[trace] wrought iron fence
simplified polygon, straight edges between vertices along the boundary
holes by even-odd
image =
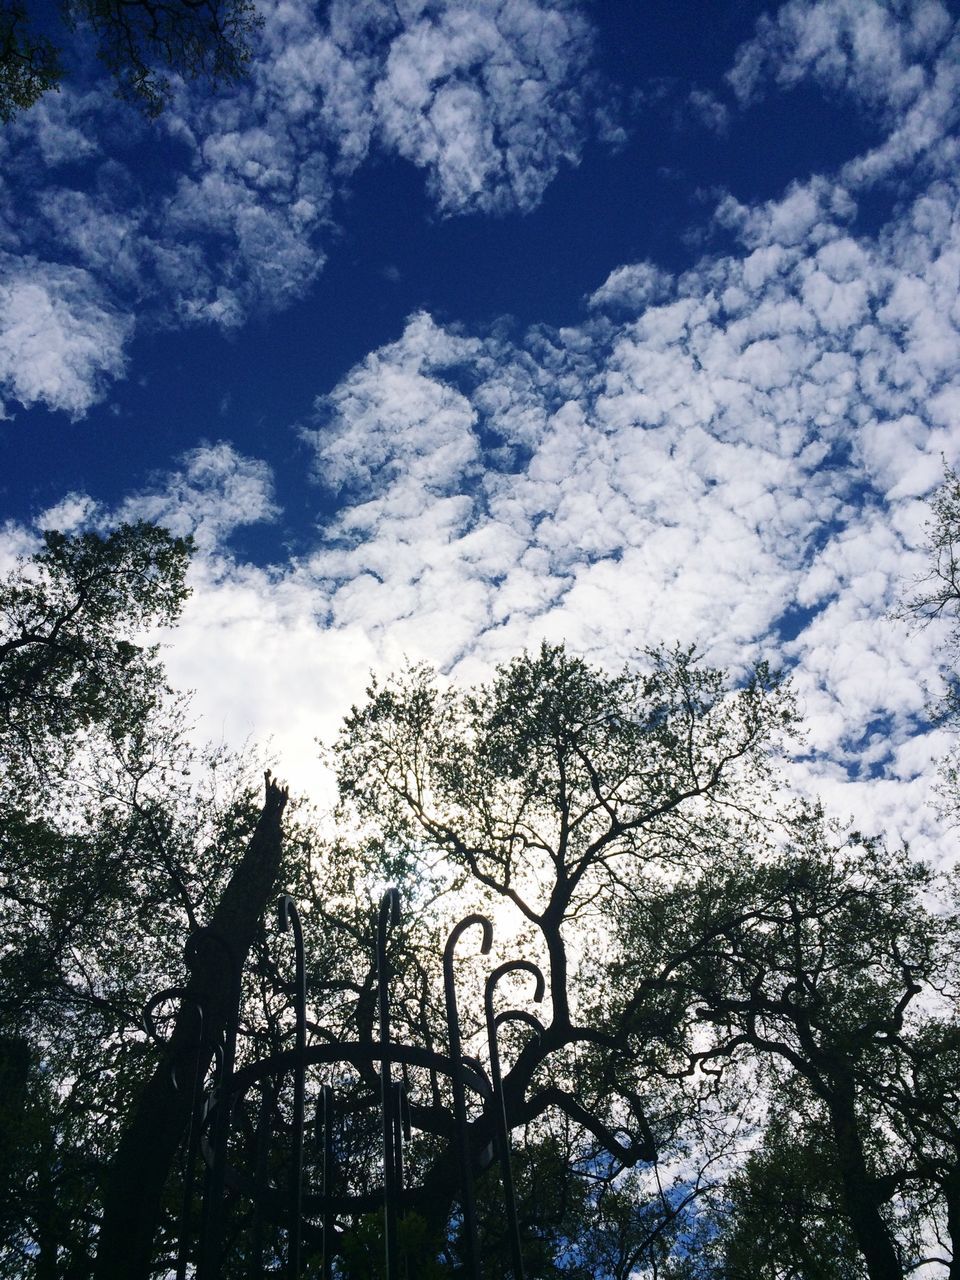
[[[539,967],[522,958],[498,965],[486,977],[483,996],[489,1069],[463,1053],[455,965],[458,944],[467,930],[480,930],[480,954],[490,953],[494,927],[484,915],[469,914],[449,933],[442,959],[448,1053],[400,1042],[392,1037],[388,940],[401,919],[398,890],[388,889],[379,905],[375,949],[379,1036],[369,1041],[313,1040],[310,1034],[321,1030],[308,1022],[303,930],[294,900],[286,894],[279,899],[280,930],[292,932],[295,972],[290,991],[294,1023],[294,1046],[236,1066],[243,975],[227,944],[209,928],[196,931],[187,952],[209,941],[228,951],[232,986],[229,1021],[222,1041],[215,1046],[212,1078],[203,1078],[204,1023],[202,1006],[192,1001],[197,1027],[195,1061],[175,1067],[175,1085],[190,1092],[193,1106],[185,1150],[176,1257],[176,1280],[221,1280],[234,1239],[226,1202],[246,1205],[243,1272],[252,1277],[284,1273],[293,1280],[303,1276],[306,1236],[313,1274],[331,1280],[346,1236],[343,1225],[373,1211],[381,1212],[385,1280],[400,1280],[404,1273],[400,1226],[412,1192],[408,1155],[416,1124],[406,1085],[412,1069],[427,1073],[437,1096],[442,1078],[452,1099],[452,1137],[459,1180],[456,1191],[459,1274],[479,1280],[480,1268],[474,1176],[479,1167],[498,1161],[507,1247],[515,1280],[524,1278],[523,1247],[514,1190],[498,1031],[507,1021],[522,1023],[541,1035],[544,1026],[534,1014],[517,1008],[496,1012],[496,987],[508,973],[525,973],[532,977],[534,1003],[542,1000],[546,983]],[[344,1174],[344,1154],[363,1127],[357,1116],[378,1109],[379,1186],[352,1186]],[[335,1082],[351,1070],[366,1077],[379,1076],[378,1098],[356,1100],[349,1089],[341,1099]],[[493,1151],[479,1152],[471,1144],[468,1104],[470,1095],[492,1127]],[[157,1014],[164,1004],[187,996],[181,987],[160,992],[143,1011],[148,1034],[162,1044]],[[315,1090],[313,1119],[307,1119],[307,1072],[324,1067],[332,1079]],[[284,1119],[280,1118],[280,1097],[289,1096]]]

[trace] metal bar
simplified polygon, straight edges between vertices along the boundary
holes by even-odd
[[[508,973],[522,971],[532,974],[536,983],[534,1001],[541,1002],[545,991],[545,981],[541,971],[533,962],[518,960],[505,963],[497,967],[486,979],[484,1000],[492,1083],[494,1092],[494,1116],[501,1173],[514,1280],[524,1280],[523,1259],[510,1157],[509,1136],[497,1038],[498,1019],[493,1011],[493,994],[499,980]]]
[[[383,1148],[385,1247],[386,1280],[399,1280],[399,1262],[397,1244],[397,1195],[394,1147],[393,1105],[389,1029],[389,980],[387,956],[387,940],[389,927],[399,925],[400,915],[399,893],[395,887],[384,892],[379,908],[376,957],[378,982],[381,1066],[381,1097]]]
[[[304,1123],[306,1027],[306,994],[305,961],[302,927],[294,901],[290,895],[285,894],[280,897],[278,906],[280,930],[285,932],[292,928],[295,953],[295,980],[294,984],[295,1034],[294,1092],[292,1126],[292,1146],[289,1176],[288,1229],[288,1263],[287,1270],[290,1280],[299,1280],[302,1224],[301,1215]]]
[[[490,953],[493,937],[493,925],[487,917],[472,913],[459,922],[450,933],[443,954],[443,969],[449,1054],[452,1064],[452,1085],[461,1189],[461,1207],[463,1218],[462,1239],[466,1280],[480,1280],[477,1240],[476,1213],[466,1108],[461,1041],[458,1015],[454,963],[457,943],[464,932],[475,924],[482,929],[481,955]]]
[[[409,1140],[411,1130],[410,1125],[409,1108],[407,1103],[406,1088],[403,1082],[397,1080],[393,1085],[393,1115],[394,1137],[395,1183],[397,1191],[398,1217],[403,1219],[405,1180],[404,1139]]]
[[[324,1201],[323,1206],[323,1227],[321,1273],[322,1280],[332,1280],[332,1262],[334,1253],[332,1236],[334,1217],[332,1203],[334,1188],[333,1124],[334,1108],[333,1091],[331,1085],[323,1085],[322,1097],[323,1147],[322,1184]]]
[[[255,1141],[255,1164],[254,1169],[255,1191],[253,1198],[253,1210],[252,1249],[250,1271],[251,1280],[262,1280],[263,1272],[264,1230],[263,1199],[267,1189],[267,1171],[269,1147],[270,1111],[273,1100],[268,1089],[264,1088],[261,1093],[261,1098],[257,1121]]]

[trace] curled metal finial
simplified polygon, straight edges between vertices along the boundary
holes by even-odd
[[[544,996],[546,988],[544,975],[540,969],[535,963],[525,960],[513,960],[500,965],[488,976],[485,987],[485,1008],[489,1011],[492,1018],[492,999],[495,988],[502,978],[512,972],[526,972],[533,976],[535,981],[535,990],[533,998],[536,1003],[540,1003]]]
[[[204,1014],[202,1001],[183,987],[171,987],[160,992],[144,1005],[142,1012],[142,1021],[147,1035],[157,1048],[162,1049],[166,1048],[168,1043],[158,1029],[154,1014],[163,1003],[173,1000],[179,1000],[182,1006],[189,1006],[197,1016],[198,1036],[194,1051],[195,1063],[198,1070],[204,1042]],[[171,1078],[174,1088],[179,1092],[181,1087],[178,1075],[176,1060],[171,1065]]]
[[[493,996],[499,980],[511,972],[527,972],[535,979],[534,1001],[540,1003],[545,993],[545,981],[542,971],[532,961],[516,960],[499,965],[487,978],[484,999],[492,1084],[494,1092],[494,1114],[511,1250],[514,1280],[523,1280],[524,1274],[514,1186],[510,1161],[509,1134],[502,1082],[497,1033],[498,1026],[510,1019],[524,1022],[534,1027],[538,1035],[544,1030],[538,1019],[519,1010],[510,1010],[495,1016],[493,1004]]]
[[[293,931],[295,958],[294,1000],[296,1027],[292,1137],[288,1209],[288,1273],[292,1280],[296,1280],[300,1273],[302,1182],[305,1094],[306,1002],[305,958],[302,927],[294,899],[288,894],[282,894],[278,903],[278,924],[281,932]]]
[[[496,1015],[495,1024],[497,1028],[509,1021],[519,1022],[531,1027],[538,1039],[545,1033],[543,1022],[533,1014],[522,1010],[507,1010]]]
[[[479,1280],[475,1203],[473,1191],[472,1162],[469,1149],[462,1050],[458,1015],[454,966],[456,946],[464,932],[475,925],[482,929],[481,954],[490,954],[493,938],[493,925],[487,917],[475,913],[465,917],[450,932],[443,952],[443,968],[449,1052],[452,1065],[452,1084],[461,1184],[461,1205],[463,1216],[463,1240],[465,1269],[468,1280]]]

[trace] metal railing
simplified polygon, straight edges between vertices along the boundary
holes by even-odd
[[[452,1102],[449,1140],[459,1181],[455,1194],[458,1274],[472,1280],[481,1277],[474,1177],[485,1166],[498,1161],[506,1241],[514,1280],[524,1279],[523,1247],[514,1187],[498,1031],[508,1021],[523,1023],[539,1036],[544,1027],[532,1013],[519,1009],[495,1010],[497,984],[509,973],[526,973],[534,980],[533,1001],[541,1001],[545,987],[542,971],[529,960],[507,961],[485,977],[484,1008],[489,1070],[463,1052],[456,983],[456,950],[465,931],[480,929],[480,954],[490,953],[494,927],[484,915],[469,914],[451,930],[443,952],[442,967],[448,1052],[399,1042],[392,1037],[388,941],[400,921],[400,894],[392,887],[380,901],[374,951],[379,1038],[367,1041],[311,1040],[307,1009],[306,961],[300,917],[293,899],[284,893],[279,900],[279,925],[293,936],[295,977],[287,989],[292,999],[294,1046],[236,1066],[243,974],[231,953],[231,1011],[223,1041],[215,1046],[212,1078],[203,1079],[204,1017],[196,1000],[197,1050],[195,1061],[174,1071],[175,1085],[192,1093],[191,1122],[185,1143],[176,1261],[176,1279],[219,1280],[228,1273],[254,1277],[284,1273],[293,1280],[304,1275],[306,1236],[312,1274],[331,1280],[350,1225],[380,1204],[383,1217],[382,1236],[385,1280],[402,1280],[404,1264],[400,1225],[413,1191],[408,1155],[419,1111],[409,1098],[408,1075],[413,1069],[427,1072],[437,1098],[444,1079]],[[349,1070],[368,1081],[378,1078],[378,1090],[361,1101],[368,1114],[378,1107],[380,1185],[351,1189],[341,1171],[344,1136],[358,1109],[350,1089],[342,1103],[336,1083]],[[171,988],[154,997],[143,1013],[150,1037],[162,1044],[156,1014],[163,1004],[186,996],[182,988]],[[229,1206],[246,1205],[244,1258],[227,1260],[232,1247]],[[314,1073],[311,1176],[306,1177],[307,1077]],[[216,933],[201,928],[191,937],[187,954],[203,940],[230,949]],[[281,1092],[291,1095],[282,1123],[278,1117]],[[468,1118],[468,1095],[480,1122]],[[277,1128],[284,1140],[277,1156]],[[328,1081],[315,1083],[324,1070]],[[249,1101],[259,1092],[259,1106]]]

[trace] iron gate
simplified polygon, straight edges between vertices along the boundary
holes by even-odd
[[[399,892],[392,887],[381,898],[377,924],[375,954],[379,1037],[368,1042],[310,1041],[321,1029],[308,1022],[304,942],[300,918],[293,899],[285,894],[279,900],[279,928],[293,934],[295,974],[291,985],[295,1046],[236,1067],[242,984],[241,970],[225,941],[208,928],[196,931],[188,943],[188,954],[202,942],[213,942],[228,953],[233,989],[226,1035],[215,1047],[213,1076],[208,1084],[202,1076],[203,1010],[195,1000],[191,1006],[197,1023],[197,1060],[175,1076],[176,1087],[192,1092],[192,1116],[186,1145],[176,1264],[176,1280],[195,1274],[196,1280],[221,1280],[228,1227],[225,1199],[245,1202],[249,1208],[248,1276],[284,1273],[293,1280],[302,1275],[305,1233],[309,1236],[323,1280],[331,1280],[344,1237],[337,1220],[381,1210],[385,1278],[401,1280],[399,1227],[410,1192],[406,1155],[415,1126],[406,1083],[411,1068],[427,1072],[434,1083],[444,1078],[452,1095],[453,1137],[459,1182],[456,1194],[462,1274],[470,1280],[480,1280],[474,1170],[498,1161],[508,1246],[514,1280],[524,1280],[522,1245],[511,1164],[497,1031],[507,1021],[524,1023],[538,1036],[544,1027],[535,1014],[519,1009],[495,1010],[496,987],[505,975],[521,971],[534,979],[533,1001],[540,1002],[546,989],[542,972],[533,962],[518,959],[496,966],[484,980],[484,1005],[489,1071],[462,1051],[454,956],[463,933],[480,929],[480,954],[489,954],[494,936],[491,921],[478,913],[466,916],[449,933],[442,960],[448,1052],[398,1042],[392,1037],[388,937],[400,920]],[[344,1185],[336,1152],[358,1109],[341,1105],[335,1085],[325,1083],[316,1093],[314,1117],[308,1121],[305,1089],[308,1067],[379,1075],[378,1110],[380,1185],[363,1191]],[[468,1094],[490,1119],[494,1150],[472,1150],[468,1117]],[[278,1100],[282,1090],[292,1091],[282,1169],[271,1152]],[[155,996],[143,1013],[150,1037],[162,1044],[156,1012],[168,1001],[185,999],[184,989],[171,988]],[[285,1259],[275,1249],[265,1265],[266,1228],[285,1225]],[[241,1167],[230,1147],[244,1129],[247,1167]],[[305,1178],[306,1139],[311,1142],[312,1176]],[[259,1091],[259,1106],[249,1101]]]

